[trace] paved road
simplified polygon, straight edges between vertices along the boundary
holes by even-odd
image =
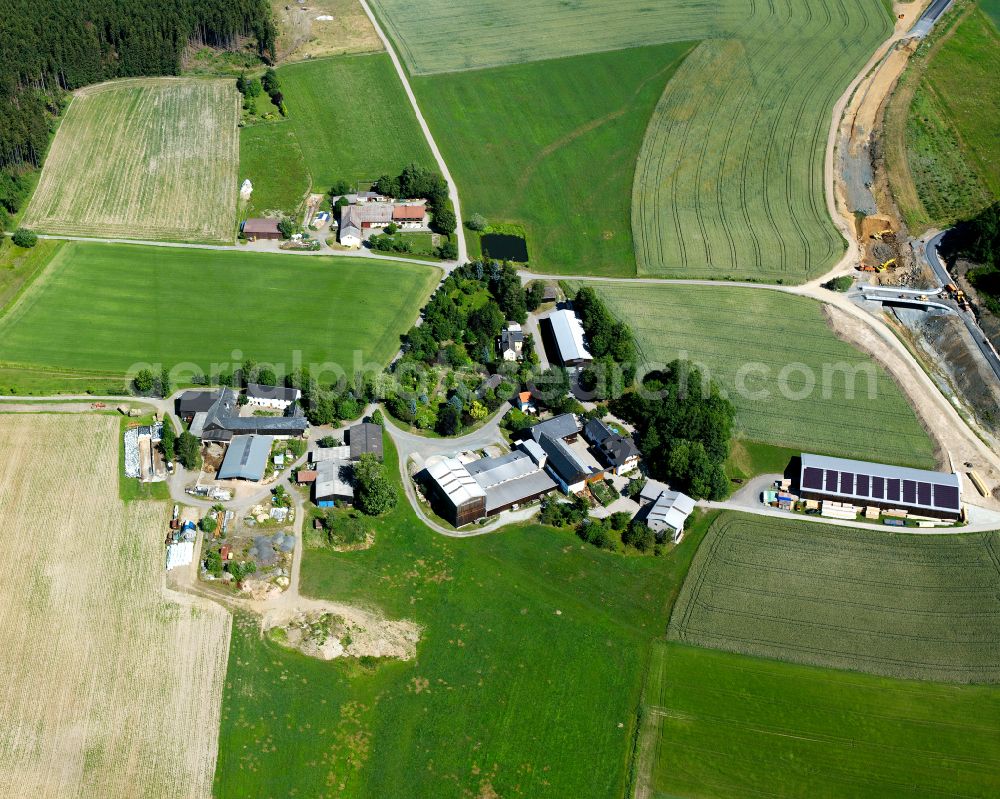
[[[931,4],[927,8],[907,34],[908,38],[922,38],[926,36],[940,17],[952,4],[952,0],[932,0]]]
[[[449,187],[449,196],[453,205],[457,224],[456,233],[458,248],[458,263],[465,263],[468,259],[467,250],[464,236],[460,202],[456,184],[426,122],[409,82],[407,74],[400,62],[395,50],[366,1],[360,0],[361,5],[378,35],[390,57],[424,135],[441,172]]]

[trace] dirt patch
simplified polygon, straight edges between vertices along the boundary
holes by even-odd
[[[353,606],[313,601],[305,605],[287,608],[277,608],[265,612],[262,618],[262,631],[281,644],[298,650],[309,656],[327,660],[343,657],[370,657],[409,660],[416,656],[416,644],[420,637],[420,627],[409,620],[390,620],[371,612]]]
[[[383,50],[382,43],[358,0],[310,0],[302,5],[292,0],[272,0],[272,6],[279,31],[276,45],[279,62],[291,62],[339,54],[377,52]]]

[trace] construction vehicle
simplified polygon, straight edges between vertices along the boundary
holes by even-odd
[[[865,272],[874,272],[877,270],[873,266],[865,264],[861,264],[856,268],[860,271]]]
[[[881,264],[877,271],[881,272],[896,265],[897,261],[897,258],[890,258]]]
[[[886,238],[890,239],[894,238],[894,231],[890,228],[886,228],[872,234],[872,238],[880,241]]]

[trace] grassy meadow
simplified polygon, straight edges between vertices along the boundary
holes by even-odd
[[[426,529],[404,501],[375,525],[376,544],[366,552],[338,553],[328,549],[305,550],[301,589],[305,595],[377,607],[390,618],[414,619],[423,629],[414,662],[318,662],[261,640],[254,626],[236,624],[225,691],[216,796],[290,796],[417,797],[520,796],[618,799],[623,793],[650,644],[663,635],[671,603],[705,527],[695,528],[683,544],[664,557],[623,557],[596,550],[569,533],[530,525],[471,539],[449,539]],[[395,450],[387,440],[386,459],[397,482]]]
[[[958,682],[1000,682],[1000,595],[997,591],[1000,533],[974,533],[962,535],[910,535],[848,528],[798,520],[728,513],[716,520],[698,551],[670,621],[670,639],[744,654],[903,678]]]
[[[33,248],[22,248],[15,245],[7,237],[0,237],[0,312],[15,301],[22,291],[42,272],[49,261],[63,244],[59,241],[40,239]]]
[[[4,366],[103,373],[120,377],[135,363],[174,365],[186,362],[206,371],[212,363],[231,363],[234,349],[254,359],[292,366],[297,352],[305,363],[336,362],[352,374],[355,351],[366,361],[385,365],[399,347],[399,335],[409,326],[439,278],[436,268],[338,257],[318,257],[67,242],[42,274],[0,321],[0,361]]]
[[[479,212],[491,223],[517,223],[525,229],[533,267],[539,271],[635,276],[635,262],[630,223],[630,193],[636,158],[652,111],[671,76],[692,45],[679,43],[510,66],[497,69],[414,78],[413,88],[461,192],[465,216]]]
[[[248,178],[254,187],[248,204],[240,201],[241,218],[281,214],[295,218],[303,206],[310,183],[310,176],[295,131],[287,121],[264,123],[243,128],[240,132],[240,156],[239,183]]]
[[[700,364],[727,393],[737,408],[737,433],[750,440],[787,448],[929,468],[935,466],[933,445],[898,386],[879,364],[836,337],[824,319],[822,305],[812,300],[774,291],[720,286],[642,285],[624,282],[592,284],[614,313],[632,326],[645,361],[663,364],[682,357]],[[791,364],[806,365],[808,373]]]
[[[287,122],[294,131],[312,181],[313,191],[324,194],[336,180],[374,180],[384,173],[399,173],[410,161],[431,168],[435,163],[388,55],[380,53],[371,55],[341,56],[287,65],[278,71],[289,115]]]
[[[764,796],[854,797],[860,799],[924,796],[991,797],[1000,792],[1000,691],[994,686],[963,686],[910,682],[797,665],[672,644],[655,648],[651,670],[663,676],[649,685],[643,717],[654,738],[649,751],[648,796],[690,796],[709,797]]]
[[[24,226],[52,234],[161,240],[231,242],[235,236],[238,148],[238,93],[232,80],[189,78],[138,78],[100,84],[76,91],[47,156],[40,180],[23,219]]]
[[[915,55],[889,105],[886,124],[887,142],[886,160],[893,191],[908,224],[915,229],[950,226],[957,220],[973,216],[1000,196],[1000,132],[995,122],[1000,112],[1000,86],[995,76],[1000,72],[1000,31],[984,10],[967,3],[947,15],[941,29]]]

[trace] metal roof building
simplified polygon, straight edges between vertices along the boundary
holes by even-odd
[[[351,467],[346,461],[337,459],[328,459],[318,463],[316,469],[316,478],[313,484],[313,500],[318,506],[323,507],[331,504],[335,501],[352,502],[354,498],[354,489],[351,479]]]
[[[263,478],[274,438],[266,435],[233,436],[218,473],[218,479],[243,479],[257,482]]]
[[[587,348],[584,341],[584,330],[581,322],[574,312],[566,309],[561,309],[553,312],[547,317],[558,353],[559,360],[565,366],[575,366],[588,363],[593,359]]]
[[[456,458],[442,458],[428,464],[425,471],[430,479],[430,486],[439,500],[440,512],[447,517],[449,521],[457,527],[470,523],[485,515],[486,507],[486,492],[469,473],[466,467]]]
[[[804,498],[820,500],[827,499],[862,506],[873,506],[885,509],[901,509],[919,515],[938,518],[958,518],[961,514],[961,483],[958,474],[931,471],[802,453],[798,493]]]
[[[352,426],[348,431],[348,441],[351,459],[356,460],[360,458],[362,454],[372,453],[381,461],[383,457],[383,430],[380,425],[372,423],[362,423]]]

